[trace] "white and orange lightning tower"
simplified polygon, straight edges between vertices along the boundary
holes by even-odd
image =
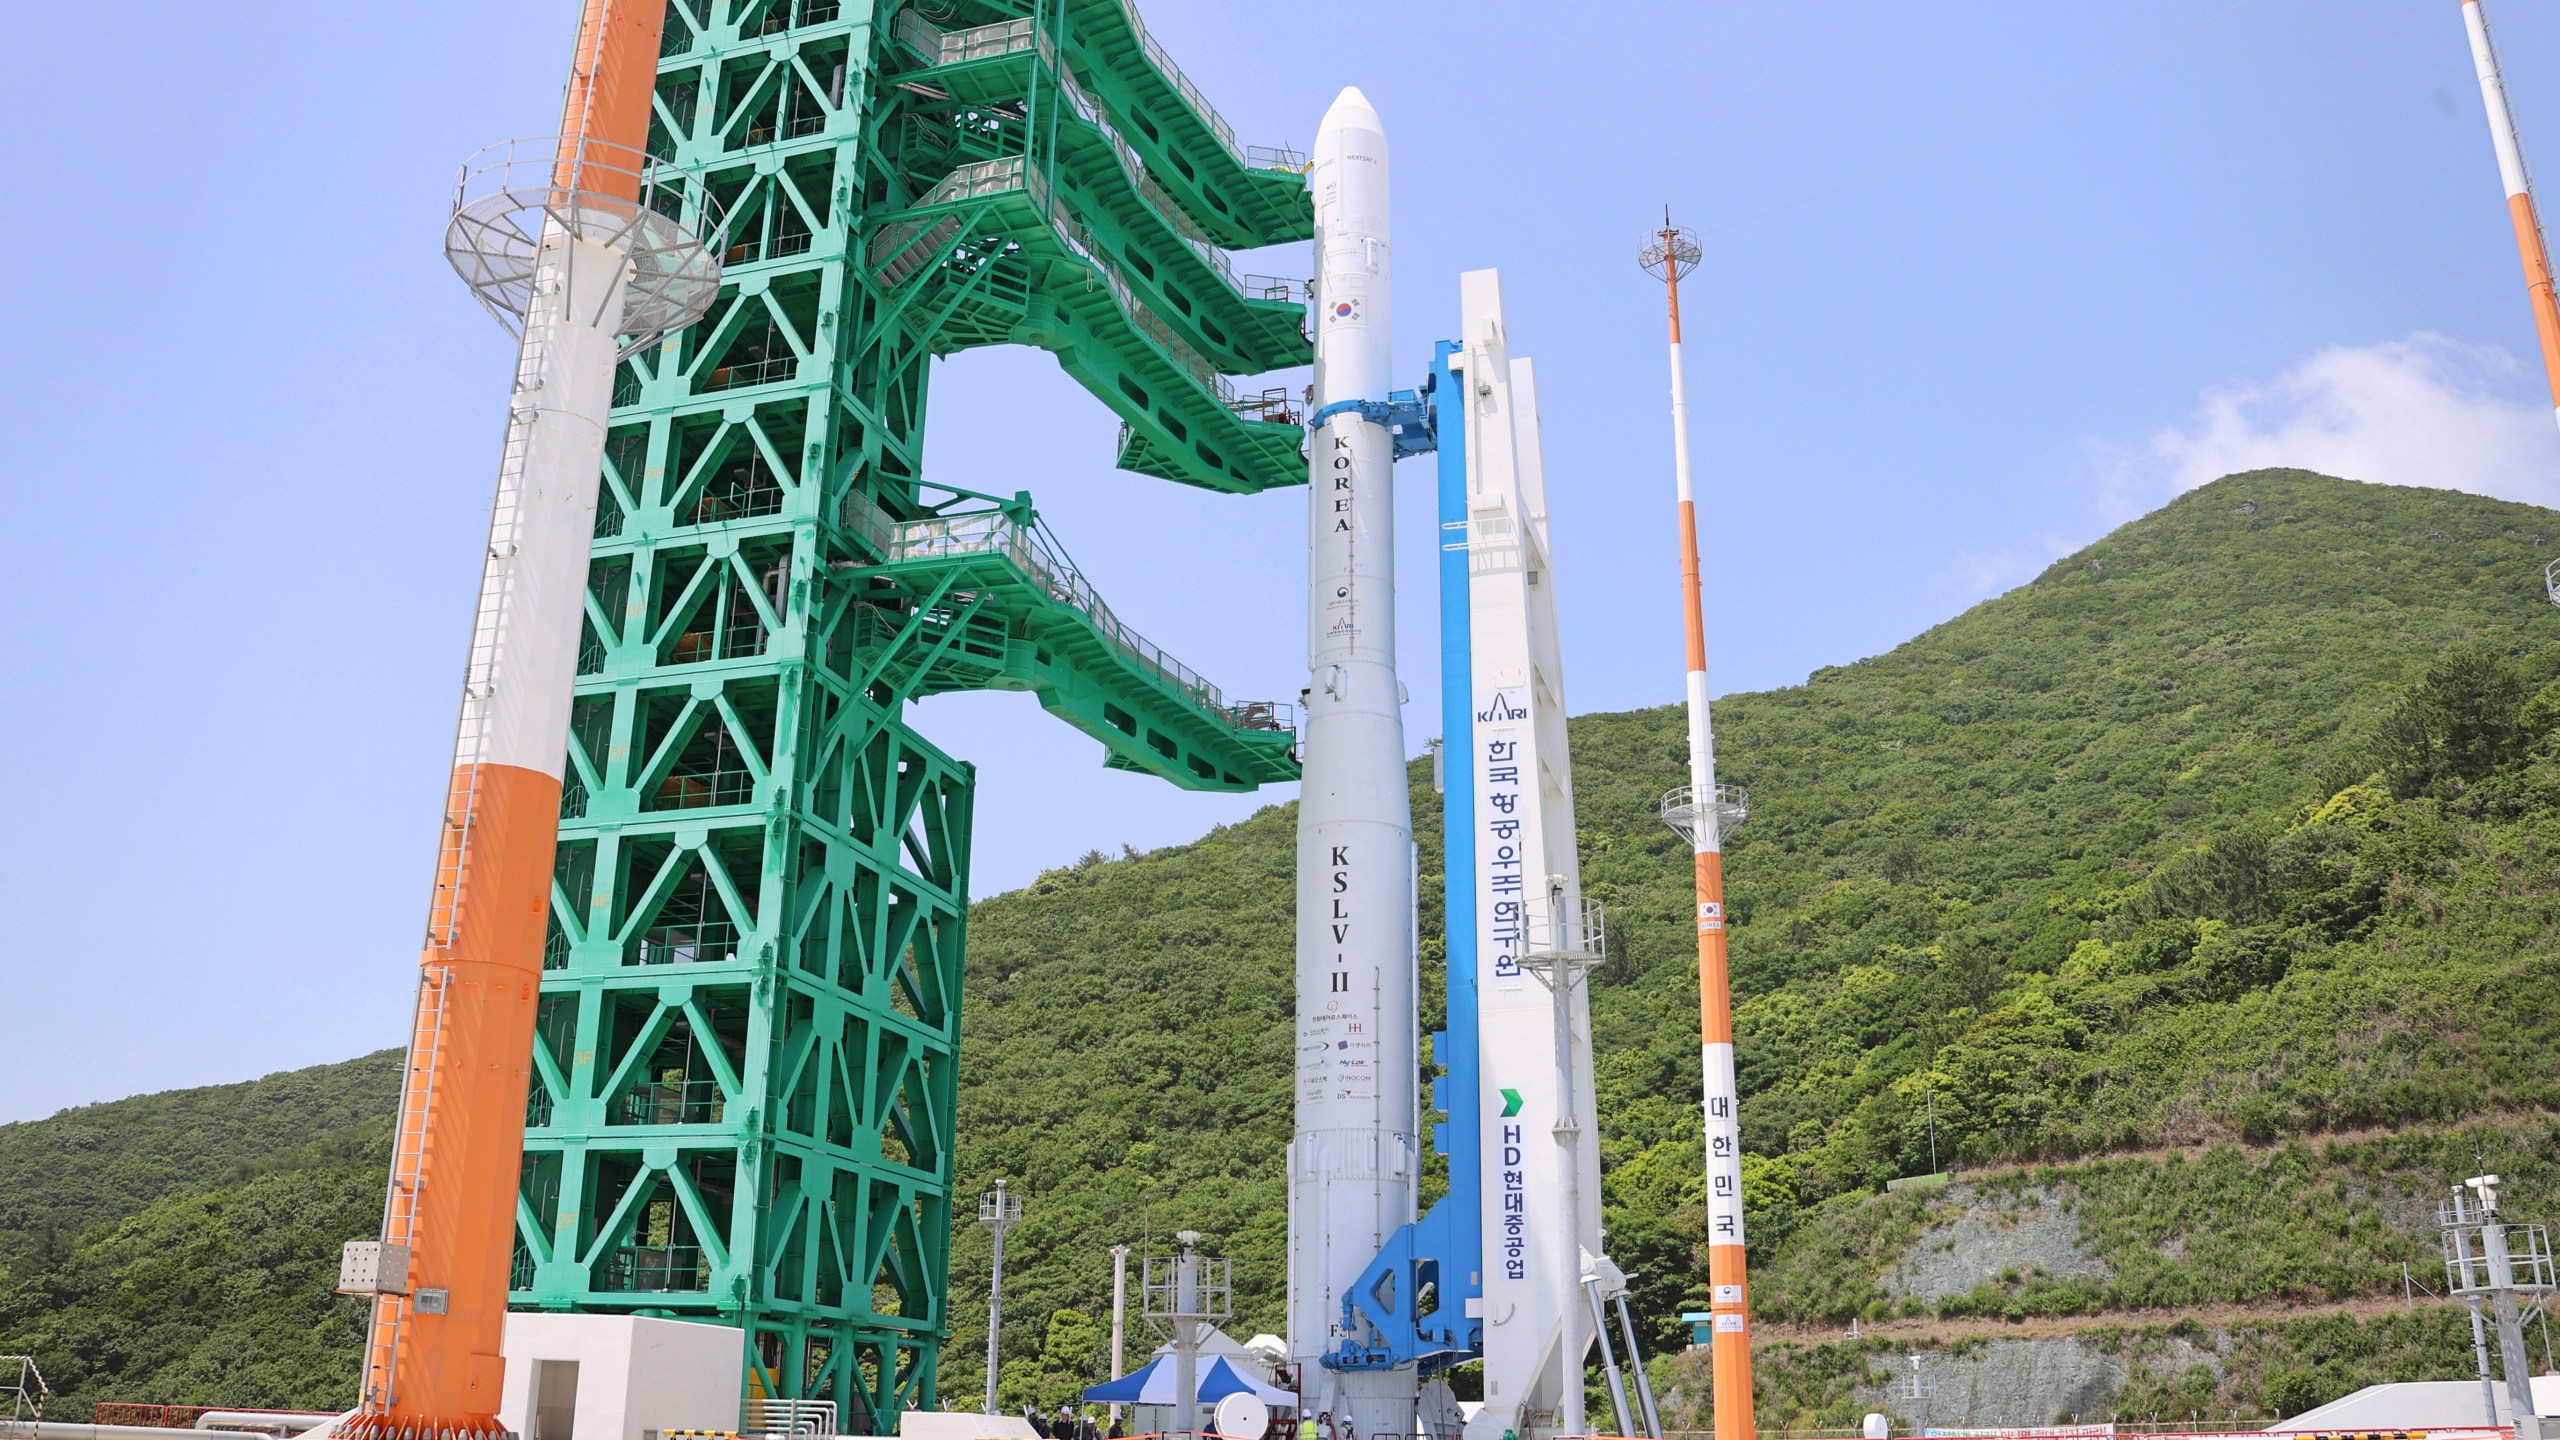
[[[2461,6],[2507,198],[2554,407],[2556,421],[2560,421],[2560,299],[2555,299],[2554,280],[2546,242],[2485,10],[2479,0],[2462,0]]]
[[[1712,1397],[1716,1440],[1746,1440],[1755,1435],[1736,1082],[1721,857],[1721,831],[1742,818],[1742,794],[1720,789],[1715,780],[1702,604],[1701,566],[1688,430],[1678,283],[1702,258],[1693,234],[1672,225],[1667,216],[1640,254],[1642,267],[1666,283],[1675,472],[1686,645],[1686,689],[1690,782],[1669,792],[1662,801],[1663,818],[1693,843],[1701,1002],[1705,1172],[1707,1182],[1712,1326]]]
[[[376,1440],[463,1440],[500,1436],[501,1345],[515,1229],[525,1113],[576,659],[584,611],[605,425],[619,356],[697,318],[718,290],[717,250],[699,206],[663,189],[644,155],[664,0],[586,0],[559,136],[496,148],[466,167],[445,245],[481,302],[519,335],[518,359],[466,667],[381,1240],[351,1244],[340,1288],[373,1297],[360,1404],[336,1432]]]

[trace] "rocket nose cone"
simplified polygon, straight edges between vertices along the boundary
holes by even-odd
[[[1383,125],[1375,109],[1356,86],[1343,88],[1320,121],[1319,133],[1340,129],[1364,129],[1383,134]]]

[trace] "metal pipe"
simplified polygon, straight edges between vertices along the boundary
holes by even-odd
[[[1645,1432],[1650,1440],[1662,1440],[1663,1434],[1659,1413],[1644,1364],[1626,1292],[1621,1291],[1617,1298],[1617,1307],[1627,1351],[1627,1365],[1633,1375],[1645,1425]]]
[[[1198,1434],[1199,1387],[1198,1382],[1199,1324],[1203,1306],[1201,1302],[1198,1259],[1191,1232],[1183,1232],[1181,1257],[1175,1262],[1174,1285],[1174,1312],[1171,1318],[1176,1365],[1175,1386],[1176,1431],[1188,1435]]]
[[[2493,1286],[2492,1305],[2498,1336],[2501,1366],[2510,1399],[2510,1422],[2517,1427],[2519,1438],[2529,1436],[2536,1411],[2530,1388],[2530,1365],[2523,1337],[2514,1275],[2504,1225],[2496,1219],[2494,1208],[2481,1230]]]
[[[1116,1379],[1126,1373],[1124,1353],[1127,1260],[1131,1252],[1126,1243],[1111,1246],[1114,1267],[1113,1276],[1113,1300],[1111,1334],[1111,1376]],[[1109,1419],[1116,1422],[1120,1417],[1120,1404],[1114,1401],[1108,1408]]]
[[[2476,1365],[2484,1402],[2484,1424],[2494,1426],[2498,1424],[2497,1406],[2481,1305],[2476,1297],[2467,1299]]]
[[[300,1434],[337,1418],[336,1412],[311,1412],[256,1410],[213,1410],[195,1417],[198,1428],[237,1431],[264,1431],[283,1434]]]
[[[1626,1388],[1615,1351],[1610,1339],[1604,1306],[1600,1296],[1598,1278],[1585,1277],[1582,1286],[1601,1356],[1618,1435],[1627,1436],[1635,1433]]]
[[[239,1430],[166,1430],[158,1425],[74,1425],[68,1420],[0,1420],[0,1440],[242,1440]],[[336,1413],[313,1419],[311,1427],[319,1427],[340,1419]]]
[[[1005,1234],[1019,1221],[1022,1206],[1019,1198],[1007,1194],[1007,1180],[999,1179],[995,1190],[981,1198],[980,1222],[990,1229],[992,1237],[987,1353],[983,1414],[997,1415],[1002,1270]]]
[[[1572,961],[1560,953],[1548,956],[1548,969],[1537,972],[1550,990],[1558,1101],[1552,1133],[1558,1147],[1562,1178],[1558,1210],[1562,1233],[1560,1281],[1569,1288],[1583,1282],[1579,1147],[1581,1135],[1575,1094],[1571,1026],[1572,993],[1580,973]],[[1568,1298],[1557,1309],[1559,1336],[1555,1434],[1587,1434],[1583,1372],[1589,1337],[1582,1332],[1580,1308]],[[1559,905],[1551,891],[1549,903],[1551,915]],[[1564,941],[1549,940],[1560,952]],[[1523,969],[1533,969],[1534,960],[1524,962]],[[1561,916],[1549,923],[1562,925]]]

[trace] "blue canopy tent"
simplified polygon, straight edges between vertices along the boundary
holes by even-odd
[[[1160,1356],[1134,1372],[1083,1391],[1084,1400],[1097,1403],[1171,1406],[1179,1403],[1176,1388],[1176,1365],[1172,1356]],[[1250,1391],[1276,1410],[1295,1410],[1298,1397],[1292,1392],[1264,1383],[1245,1373],[1222,1357],[1203,1357],[1197,1372],[1198,1401],[1206,1407],[1231,1394]]]

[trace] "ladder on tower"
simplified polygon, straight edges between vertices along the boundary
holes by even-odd
[[[430,1131],[436,1080],[452,975],[451,966],[438,965],[422,977],[404,1085],[404,1100],[395,1136],[391,1182],[387,1193],[382,1230],[383,1252],[398,1255],[401,1271],[415,1251],[421,1198],[429,1167],[426,1140]],[[396,1400],[393,1388],[404,1320],[410,1305],[409,1285],[404,1277],[396,1287],[375,1295],[376,1336],[368,1351],[362,1398],[365,1408],[380,1411]]]
[[[536,329],[521,340],[512,403],[493,508],[490,538],[466,665],[455,748],[425,941],[429,951],[451,951],[458,940],[461,897],[468,880],[465,869],[476,812],[478,782],[484,760],[490,708],[498,683],[496,657],[510,607],[520,527],[520,505],[546,346]]]

